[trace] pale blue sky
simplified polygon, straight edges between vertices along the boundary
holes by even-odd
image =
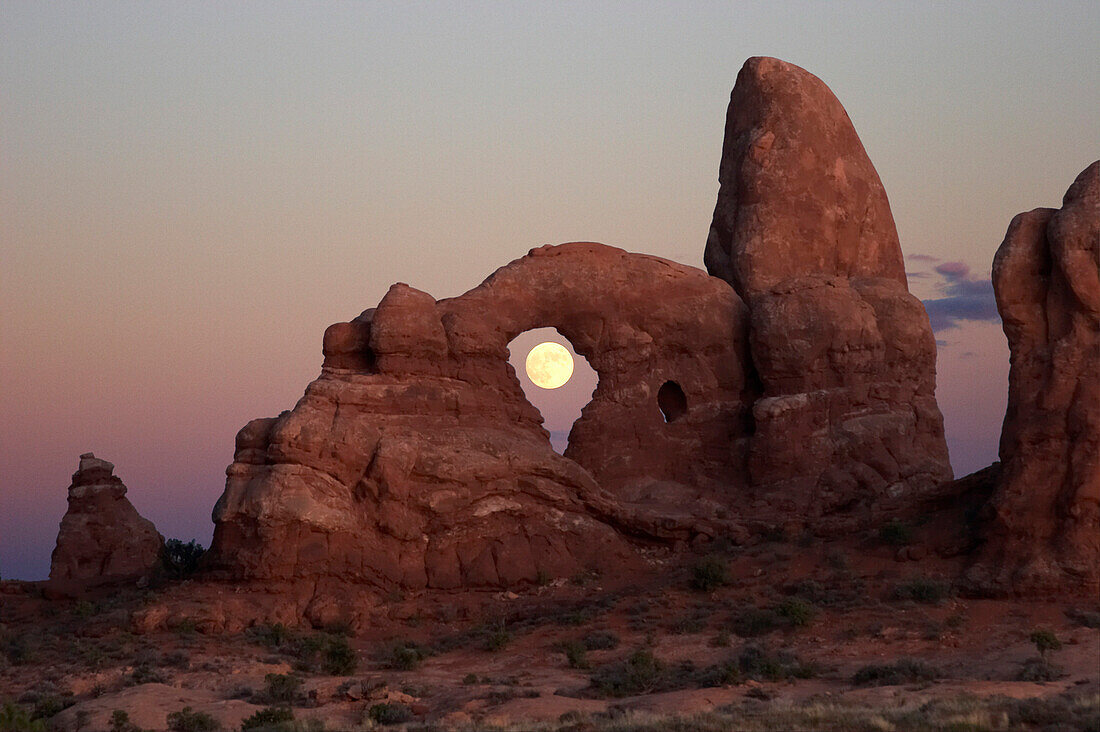
[[[699,266],[714,201],[725,108],[736,73],[747,56],[772,54],[821,76],[845,104],[888,190],[905,251],[966,263],[980,280],[1014,213],[1058,201],[1070,182],[1098,153],[1100,3],[1071,3],[197,3],[2,3],[0,12],[0,575],[42,577],[78,454],[91,449],[116,463],[136,505],[168,535],[209,541],[209,509],[222,489],[235,431],[249,419],[289,409],[319,369],[322,330],[375,304],[392,281],[404,281],[440,297],[458,294],[535,245],[590,239]],[[1004,404],[1006,357],[999,327],[979,321],[941,333],[940,392],[956,469],[966,472],[993,459]],[[921,297],[935,297],[941,281],[913,281]]]

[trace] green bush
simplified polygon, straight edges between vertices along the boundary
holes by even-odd
[[[351,647],[347,638],[342,636],[336,636],[330,638],[323,651],[322,667],[328,675],[348,675],[354,673],[358,665],[358,658],[355,652]]]
[[[852,677],[852,683],[860,685],[884,686],[929,681],[939,678],[941,674],[938,670],[922,661],[910,659],[902,659],[892,664],[872,664],[861,667]]]
[[[391,645],[385,655],[383,662],[387,667],[395,670],[408,671],[415,670],[428,654],[425,650],[418,645],[408,641],[397,641]]]
[[[1030,658],[1025,661],[1016,678],[1020,681],[1037,682],[1044,682],[1056,680],[1066,676],[1062,668],[1050,662],[1045,658]]]
[[[49,719],[65,709],[75,704],[77,700],[72,694],[60,696],[53,694],[45,694],[38,696],[33,703],[32,719]]]
[[[358,665],[358,658],[345,635],[322,632],[311,635],[290,635],[289,639],[280,643],[279,650],[294,657],[293,665],[296,670],[304,672],[322,672],[332,675],[346,675],[354,672]]]
[[[185,543],[177,539],[168,539],[165,543],[161,555],[163,566],[167,573],[177,578],[187,577],[195,572],[198,568],[200,559],[205,553],[205,548],[194,540]]]
[[[0,730],[7,732],[45,732],[46,728],[45,721],[41,719],[32,719],[30,714],[23,708],[9,701],[0,706]]]
[[[603,666],[591,676],[592,685],[601,695],[613,697],[624,697],[645,693],[653,689],[659,681],[664,666],[649,650],[639,649],[633,653],[625,660]]]
[[[508,645],[512,637],[503,624],[500,625],[488,631],[484,639],[483,645],[484,649],[491,652],[495,652],[501,650]]]
[[[265,679],[265,688],[260,694],[260,700],[267,703],[291,705],[298,701],[303,680],[298,677],[288,674],[266,674]]]
[[[563,648],[569,668],[580,669],[588,669],[590,664],[587,658],[587,650],[584,643],[577,641],[570,641],[565,643]]]
[[[583,640],[583,644],[586,650],[609,650],[618,647],[620,640],[616,633],[609,631],[595,631],[586,635]]]
[[[4,637],[0,642],[0,651],[7,659],[10,664],[14,666],[22,665],[32,663],[35,659],[36,653],[31,641],[24,636],[21,635]]]
[[[730,583],[729,567],[726,559],[717,555],[709,555],[698,560],[692,567],[692,574],[690,582],[691,588],[702,592],[708,592]]]
[[[147,665],[138,665],[133,670],[128,681],[132,685],[141,685],[151,683],[167,683],[167,677],[158,670]]]
[[[1062,644],[1053,631],[1046,629],[1040,629],[1032,632],[1029,637],[1036,647],[1041,657],[1045,659],[1050,651],[1061,650]]]
[[[786,624],[785,620],[772,610],[759,608],[746,608],[733,617],[732,630],[739,636],[745,638],[760,636],[775,631]]]
[[[884,543],[894,546],[903,546],[909,544],[912,539],[912,529],[906,524],[896,519],[894,519],[880,527],[878,534],[879,540]]]
[[[937,604],[950,595],[950,587],[946,582],[924,577],[916,577],[895,586],[893,595],[896,600],[909,600],[924,603]]]
[[[74,617],[85,619],[100,613],[100,607],[96,604],[86,600],[79,600],[74,603],[71,610]]]
[[[1067,617],[1080,626],[1096,629],[1100,629],[1100,612],[1075,609],[1070,608],[1066,612]]]
[[[218,722],[209,714],[195,711],[189,706],[179,711],[167,714],[168,729],[172,732],[214,732],[220,729]]]
[[[258,626],[249,629],[245,632],[251,640],[256,643],[271,648],[278,648],[286,644],[291,640],[293,636],[292,632],[281,623]]]
[[[294,713],[287,707],[269,707],[260,710],[243,720],[241,726],[242,732],[255,729],[261,730],[274,728],[278,729],[286,727],[284,723],[294,721]]]
[[[815,675],[814,667],[801,661],[792,654],[786,653],[771,654],[763,647],[750,644],[742,648],[736,660],[737,669],[746,677],[759,680],[777,681],[795,678],[801,679],[810,678]]]
[[[395,703],[380,703],[370,707],[368,711],[368,718],[378,724],[387,725],[401,724],[411,721],[414,717],[410,708],[404,705]]]
[[[137,727],[131,723],[127,712],[123,710],[115,709],[112,713],[110,721],[110,732],[137,732]]]
[[[809,625],[816,614],[816,611],[812,605],[804,600],[797,598],[790,598],[781,602],[776,609],[777,614],[793,626],[802,627]]]

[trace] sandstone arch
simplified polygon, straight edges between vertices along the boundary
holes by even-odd
[[[376,308],[326,330],[323,371],[294,409],[275,418],[253,421],[240,432],[225,491],[214,510],[215,533],[210,566],[235,578],[333,577],[349,581],[417,587],[496,586],[637,561],[626,535],[685,539],[700,531],[717,532],[718,495],[736,488],[743,452],[738,441],[745,416],[743,358],[748,313],[730,286],[698,269],[597,244],[576,243],[538,249],[502,268],[465,295],[441,301],[401,283],[392,286]],[[537,411],[525,399],[507,358],[507,344],[519,333],[537,327],[556,327],[600,374],[597,389],[575,426],[565,458],[553,452]],[[665,425],[653,407],[656,391],[672,372],[694,405],[675,425]]]

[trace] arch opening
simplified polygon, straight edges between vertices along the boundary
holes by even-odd
[[[508,343],[509,360],[526,398],[542,415],[544,428],[550,432],[550,441],[554,450],[560,454],[564,454],[572,426],[591,399],[598,382],[598,376],[585,357],[577,353],[568,339],[561,335],[556,328],[544,327],[523,331]],[[572,359],[572,371],[564,383],[554,388],[543,388],[533,381],[527,367],[528,356],[534,347],[546,342],[557,343],[564,347]],[[535,371],[535,375],[546,383],[555,383],[554,378],[544,379]]]
[[[676,381],[668,380],[658,389],[657,403],[665,422],[669,423],[675,421],[687,411],[687,398],[682,388]]]

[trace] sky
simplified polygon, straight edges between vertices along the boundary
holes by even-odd
[[[1095,63],[1100,4],[1091,2],[759,3],[449,3],[58,3],[0,2],[0,577],[43,579],[79,454],[89,451],[114,462],[135,506],[168,537],[210,541],[210,510],[222,490],[236,431],[250,419],[289,409],[320,370],[323,329],[375,305],[392,282],[404,281],[439,298],[460,294],[534,246],[578,240],[598,241],[700,267],[715,198],[725,112],[734,79],[746,57],[769,54],[797,64],[822,77],[844,104],[890,196],[915,294],[927,301],[939,343],[938,392],[955,473],[964,474],[994,461],[1006,396],[1007,350],[987,285],[992,258],[1013,214],[1059,203],[1073,178],[1097,157],[1100,64]],[[555,402],[542,407],[551,432],[567,434],[571,412]]]

